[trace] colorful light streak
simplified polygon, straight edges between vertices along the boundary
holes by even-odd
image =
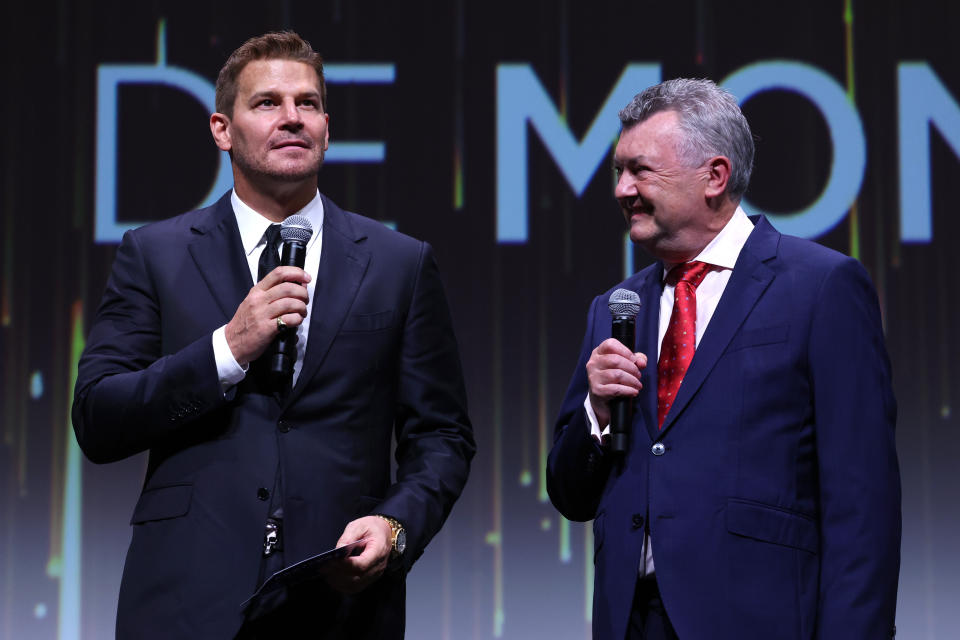
[[[502,275],[499,255],[494,257],[493,264],[493,275],[494,291],[492,309],[493,368],[492,393],[493,427],[492,530],[487,534],[486,541],[493,549],[493,606],[492,627],[493,637],[498,638],[503,636],[505,620],[504,602],[503,525],[503,500],[502,496],[503,476],[503,396],[503,364],[502,351],[503,347],[502,324],[502,292],[501,281]]]
[[[66,401],[68,419],[65,426],[66,459],[63,490],[62,543],[59,562],[60,576],[57,640],[79,640],[81,629],[81,563],[82,541],[82,454],[73,435],[72,424],[69,418],[72,401],[72,391],[76,382],[77,369],[84,346],[83,306],[81,301],[76,301],[71,309],[71,326],[70,375]]]
[[[854,51],[853,46],[853,25],[854,17],[852,5],[852,0],[845,0],[845,4],[843,17],[845,30],[845,61],[847,96],[851,104],[855,105]],[[850,247],[850,256],[860,260],[860,230],[858,208],[858,201],[855,199],[849,210]]]

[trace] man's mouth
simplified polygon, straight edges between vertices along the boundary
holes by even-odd
[[[652,215],[652,208],[645,206],[638,201],[635,200],[631,202],[621,202],[621,207],[624,214],[628,220],[633,218],[635,216],[645,216]]]
[[[306,148],[310,148],[310,144],[306,141],[301,139],[288,139],[273,144],[272,148],[276,149],[280,149],[292,147]]]

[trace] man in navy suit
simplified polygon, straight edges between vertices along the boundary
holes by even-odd
[[[147,476],[132,519],[134,531],[125,566],[118,608],[117,633],[120,638],[271,638],[275,637],[400,638],[404,632],[404,581],[406,572],[440,528],[465,483],[475,448],[451,319],[431,247],[343,209],[317,191],[317,176],[329,138],[322,59],[297,35],[286,31],[251,39],[231,55],[218,77],[211,131],[218,147],[231,153],[235,188],[212,206],[126,233],[79,367],[72,418],[78,440],[90,460],[104,463],[149,450]],[[311,580],[278,593],[244,615],[240,606],[270,574],[316,553],[360,539],[360,555],[339,560]],[[274,224],[298,212],[313,225],[303,268],[278,265]],[[295,331],[297,356],[289,386],[263,373],[263,355],[281,332]],[[390,454],[395,437],[396,478],[391,478]]]
[[[864,268],[855,260],[802,239],[781,235],[762,217],[748,217],[739,204],[750,178],[754,149],[751,131],[733,96],[706,80],[664,81],[640,93],[620,114],[623,128],[613,159],[618,178],[615,192],[633,239],[658,261],[592,301],[579,362],[560,412],[548,464],[548,489],[554,505],[570,520],[594,520],[595,576],[593,625],[595,638],[770,639],[871,639],[892,637],[899,567],[900,489],[894,435],[896,409],[876,295]],[[612,339],[608,299],[616,287],[634,291],[641,300],[634,350]],[[634,412],[626,453],[611,451],[607,436],[612,400],[631,403]]]

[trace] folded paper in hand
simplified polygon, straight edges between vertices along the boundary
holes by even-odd
[[[369,538],[364,538],[307,558],[272,574],[257,590],[254,594],[241,605],[241,610],[255,609],[257,604],[278,590],[316,578],[321,575],[321,569],[331,561],[361,554]]]

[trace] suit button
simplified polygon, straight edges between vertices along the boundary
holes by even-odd
[[[634,514],[632,517],[632,521],[633,529],[639,529],[643,526],[644,518],[641,514]]]
[[[270,495],[269,491],[265,488],[262,487],[257,489],[257,496],[259,500],[264,501],[268,499]]]
[[[655,442],[651,448],[652,453],[656,456],[661,456],[665,454],[666,449],[665,445],[661,442]]]
[[[281,420],[278,424],[279,431],[283,433],[287,433],[290,429],[290,425],[286,422]]]

